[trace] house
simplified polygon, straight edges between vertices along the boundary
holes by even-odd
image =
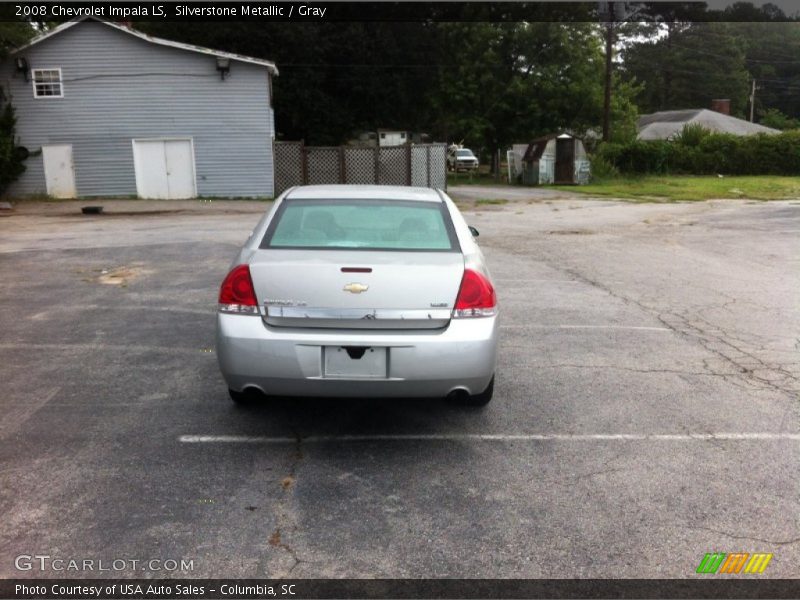
[[[350,146],[365,147],[374,147],[378,146],[382,147],[399,146],[407,144],[430,144],[432,141],[432,136],[426,133],[384,129],[378,129],[374,131],[362,131],[354,132],[352,138],[347,141],[346,145]]]
[[[536,139],[529,143],[526,148],[521,160],[522,167],[521,178],[522,183],[527,185],[548,184],[585,184],[589,182],[590,172],[590,165],[584,145],[582,140],[568,133],[554,133]],[[514,148],[520,147],[516,144]]]
[[[712,104],[712,110],[704,109],[695,109],[663,111],[641,116],[638,120],[637,125],[638,131],[637,138],[641,140],[668,140],[681,133],[684,127],[689,124],[697,124],[712,132],[719,133],[725,133],[744,136],[762,133],[767,134],[776,134],[781,132],[774,129],[731,116],[729,100],[714,100]]]
[[[396,146],[405,144],[410,142],[410,134],[406,131],[399,131],[384,129],[377,129],[378,139],[378,143],[380,147],[389,146]]]
[[[86,16],[60,25],[13,52],[0,65],[0,86],[16,110],[18,143],[30,153],[26,161],[27,170],[8,190],[10,196],[41,194],[64,198],[94,196],[137,196],[147,198],[188,198],[200,196],[245,197],[273,196],[273,160],[274,121],[271,78],[279,73],[272,62],[151,37],[122,25]]]

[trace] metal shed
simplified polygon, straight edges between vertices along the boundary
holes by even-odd
[[[554,133],[534,140],[529,144],[522,160],[522,183],[528,185],[553,184],[585,184],[589,182],[590,174],[590,164],[582,140],[568,133]]]

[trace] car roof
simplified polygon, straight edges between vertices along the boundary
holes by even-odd
[[[365,199],[408,200],[434,202],[441,202],[441,198],[436,190],[431,188],[404,186],[374,185],[341,185],[315,185],[295,187],[287,194],[286,199]]]

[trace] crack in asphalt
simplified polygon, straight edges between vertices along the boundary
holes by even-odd
[[[783,546],[795,544],[800,542],[800,537],[782,541],[772,540],[758,537],[737,535],[721,530],[700,526],[685,526],[684,528],[692,530],[702,530],[721,535],[735,539],[754,541],[765,543],[775,546]]]
[[[566,268],[561,265],[547,261],[548,266],[602,291],[626,304],[633,304],[645,312],[654,316],[665,327],[686,339],[696,342],[702,347],[736,369],[738,373],[734,374],[722,372],[714,368],[705,360],[704,365],[709,371],[710,375],[719,376],[735,386],[734,377],[746,381],[760,389],[771,389],[796,400],[800,391],[800,379],[781,365],[767,362],[759,357],[737,346],[731,339],[737,341],[731,332],[725,331],[696,315],[692,317],[671,312],[663,312],[647,305],[640,301],[621,294],[602,283],[586,276],[575,268]],[[780,375],[778,382],[756,373],[757,370]],[[725,353],[722,349],[714,347],[715,343],[739,353],[738,357],[732,352]],[[698,320],[713,330],[721,331],[721,335],[715,335],[702,327]],[[724,306],[732,305],[736,300],[729,300]],[[745,358],[753,362],[748,364]]]
[[[717,335],[702,327],[697,321],[710,325],[705,319],[667,312],[659,314],[657,318],[666,326],[683,336],[694,340],[705,349],[740,371],[735,377],[749,379],[758,383],[760,388],[773,390],[787,395],[792,398],[796,398],[800,388],[800,381],[796,376],[781,365],[768,362],[737,345],[734,341],[742,342],[738,340],[729,332],[721,330],[722,335]],[[777,378],[773,379],[766,377],[768,373],[777,374]],[[759,375],[755,371],[764,371],[766,375]]]
[[[282,578],[289,577],[301,563],[308,562],[299,556],[297,550],[283,539],[283,535],[287,532],[293,532],[298,530],[296,519],[292,514],[293,510],[289,506],[294,494],[293,490],[297,480],[298,469],[304,458],[301,434],[294,429],[293,434],[296,440],[294,448],[294,452],[287,476],[282,479],[280,484],[283,490],[283,496],[278,504],[277,523],[276,528],[270,536],[268,541],[270,545],[284,551],[293,561],[290,567],[282,574],[275,577]]]

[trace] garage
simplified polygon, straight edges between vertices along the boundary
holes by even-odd
[[[196,187],[193,142],[191,138],[183,139],[145,139],[133,140],[133,148],[136,178],[137,194],[140,198],[155,199],[183,199],[196,197]]]

